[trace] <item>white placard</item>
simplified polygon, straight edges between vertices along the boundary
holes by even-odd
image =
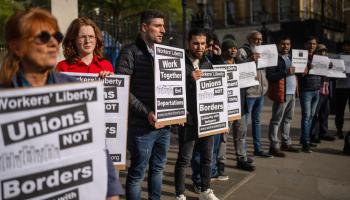
[[[350,55],[341,55],[340,58],[344,60],[346,71],[346,73],[350,73]]]
[[[114,165],[116,165],[120,169],[125,169],[126,164],[127,124],[128,117],[129,97],[129,93],[130,77],[127,75],[110,75],[103,79],[99,79],[98,74],[92,73],[81,73],[65,72],[63,73],[75,77],[78,81],[83,82],[89,82],[98,80],[102,80],[104,84],[105,121],[106,127],[105,134],[107,149],[109,150],[109,154]]]
[[[258,85],[260,84],[258,80],[256,80],[257,72],[256,67],[256,63],[254,62],[246,62],[248,63],[236,64],[237,68],[238,66],[239,76],[239,87],[241,88],[245,88],[253,86]]]
[[[330,60],[329,59],[327,56],[315,55],[314,54],[312,61],[312,65],[313,67],[309,70],[309,74],[324,76],[328,76]]]
[[[306,67],[308,62],[308,52],[307,50],[293,49],[292,50],[292,62],[291,66],[295,67],[295,73],[304,73]]]
[[[327,77],[340,78],[346,78],[345,69],[345,67],[344,60],[340,59],[331,59],[330,57],[330,61],[332,68],[330,68],[328,72]]]
[[[260,68],[272,67],[277,66],[278,60],[278,52],[277,48],[275,44],[271,44],[269,45],[265,45],[255,46],[255,52],[260,54],[260,58],[259,58],[257,63],[257,67]]]
[[[197,106],[198,128],[198,137],[205,137],[211,135],[227,132],[228,130],[228,122],[227,99],[227,85],[226,70],[202,70],[203,74],[201,78],[196,81],[197,97]]]
[[[1,183],[0,192],[2,200],[29,199],[33,200],[52,199],[106,199],[107,189],[107,177],[106,154],[104,150],[95,151],[77,155],[57,161],[43,164],[23,170],[15,170],[10,173],[6,173],[0,174],[0,179]]]
[[[239,74],[238,69],[236,65],[230,65],[226,64],[228,65],[213,65],[214,70],[215,69],[225,69],[227,73],[227,87],[228,107],[228,121],[231,121],[236,120],[241,118],[241,108],[240,95],[239,78]]]
[[[167,46],[156,44],[154,45],[155,51],[155,66],[154,70],[155,76],[155,113],[157,120],[155,126],[161,125],[182,124],[186,122],[186,111],[187,107],[186,100],[186,82],[185,57],[184,50],[182,49]]]
[[[84,199],[103,199],[106,195],[107,172],[104,134],[100,134],[105,130],[105,124],[100,122],[104,115],[103,94],[103,82],[93,82],[84,84],[76,83],[30,88],[8,89],[0,91],[0,165],[1,199],[45,199],[56,196],[64,196],[68,194],[78,194]]]

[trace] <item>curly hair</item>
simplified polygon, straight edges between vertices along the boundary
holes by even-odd
[[[62,44],[64,56],[68,63],[72,64],[76,63],[76,61],[80,59],[79,53],[78,53],[76,45],[76,40],[78,36],[81,27],[84,26],[91,26],[94,30],[96,37],[96,46],[94,50],[94,55],[95,55],[100,59],[104,58],[103,57],[103,48],[102,35],[101,31],[95,23],[90,19],[83,17],[81,17],[74,20],[73,20],[68,28],[67,32]]]

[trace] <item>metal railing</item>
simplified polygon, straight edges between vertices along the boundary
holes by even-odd
[[[6,55],[7,51],[5,47],[5,44],[1,44],[0,42],[0,65],[2,62],[2,60],[5,55]]]

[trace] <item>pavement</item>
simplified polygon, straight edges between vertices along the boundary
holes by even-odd
[[[235,154],[232,136],[229,136],[227,151],[227,163],[225,171],[230,178],[228,181],[213,181],[211,184],[215,194],[219,199],[236,200],[344,200],[350,200],[350,156],[346,156],[342,154],[342,149],[345,141],[338,139],[334,142],[324,141],[313,149],[313,153],[286,153],[286,158],[265,158],[253,157],[256,165],[256,171],[252,172],[243,171],[236,168]],[[175,199],[174,180],[174,169],[178,151],[177,142],[177,136],[173,134],[166,167],[163,180],[162,199],[166,200]],[[264,150],[268,151],[269,143],[267,136],[269,122],[271,115],[271,107],[272,103],[266,98],[262,116],[262,146]],[[291,133],[293,138],[293,142],[298,148],[302,148],[298,143],[301,131],[300,126],[301,113],[300,112],[300,104],[297,100],[294,116],[291,127]],[[198,195],[193,192],[191,177],[191,171],[189,168],[186,173],[186,193],[187,199],[197,199]],[[249,129],[247,141],[248,147],[248,155],[253,156],[253,146],[252,141],[251,132]],[[329,132],[334,134],[336,130],[334,124],[334,115],[329,115]],[[350,131],[350,113],[347,111],[345,116],[344,131]],[[147,175],[142,185],[142,199],[147,199]],[[126,172],[122,171],[119,175],[124,186],[125,180]]]

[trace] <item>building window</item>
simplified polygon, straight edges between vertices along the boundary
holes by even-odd
[[[235,12],[234,2],[232,1],[225,1],[225,22],[226,26],[230,26],[235,24],[235,15],[234,10]]]
[[[279,3],[280,9],[279,7],[280,14],[279,19],[280,17],[280,21],[292,20],[291,19],[292,15],[293,16],[291,12],[292,12],[292,0],[280,0]]]
[[[251,1],[252,9],[252,21],[253,23],[257,23],[261,22],[260,18],[262,11],[262,7],[261,0],[253,0]]]
[[[301,16],[303,19],[307,19],[308,17],[308,9],[309,11],[308,7],[309,9],[308,3],[309,5],[309,0],[304,0],[303,3],[303,4],[301,12]]]

